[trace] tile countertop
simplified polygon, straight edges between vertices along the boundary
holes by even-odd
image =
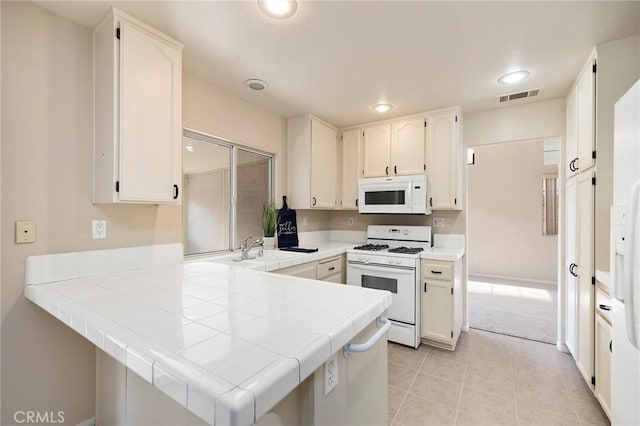
[[[454,262],[459,260],[465,255],[465,236],[457,234],[434,234],[433,243],[433,247],[422,252],[420,258],[424,259],[446,261]]]
[[[269,410],[391,305],[391,293],[352,286],[337,285],[258,271],[205,261],[182,262],[181,245],[167,245],[28,257],[26,264],[26,297],[59,319],[160,390],[210,424],[250,425]],[[341,249],[327,242],[323,255]],[[171,250],[157,249],[168,246]]]

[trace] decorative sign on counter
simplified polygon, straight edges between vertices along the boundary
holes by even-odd
[[[288,208],[286,196],[283,196],[283,207],[278,211],[277,230],[277,237],[278,247],[293,247],[298,246],[299,242],[298,238],[297,227],[296,211]]]

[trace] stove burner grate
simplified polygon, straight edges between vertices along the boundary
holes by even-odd
[[[398,247],[389,249],[388,252],[393,253],[414,254],[421,252],[425,249],[421,248],[407,247],[401,246],[403,247]]]
[[[374,251],[380,251],[389,248],[389,246],[388,245],[370,244],[367,244],[363,245],[354,247],[355,250]]]

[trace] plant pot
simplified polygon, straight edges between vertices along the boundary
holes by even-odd
[[[272,249],[276,247],[275,244],[275,237],[263,237],[264,244],[264,248],[267,249]]]

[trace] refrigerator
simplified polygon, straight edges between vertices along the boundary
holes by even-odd
[[[611,352],[611,409],[613,425],[640,425],[640,79],[614,105],[614,127],[613,204],[611,210],[611,277],[613,282]]]

